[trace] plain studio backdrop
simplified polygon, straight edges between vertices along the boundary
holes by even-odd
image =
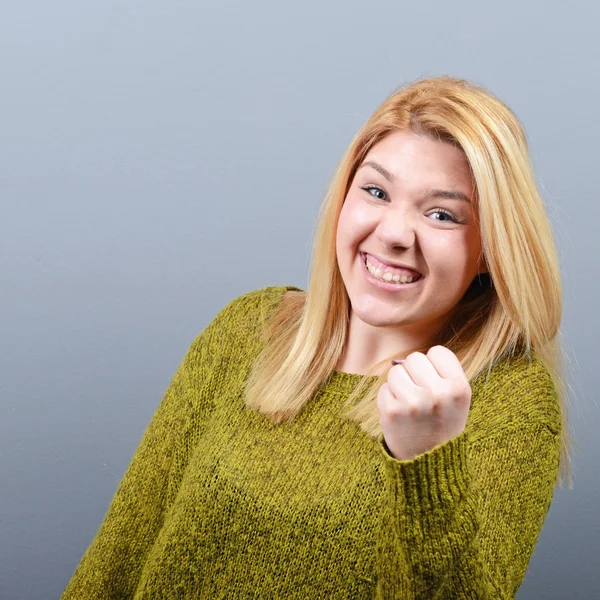
[[[599,416],[598,317],[600,298],[596,255],[600,249],[598,201],[599,5],[588,1],[554,4],[542,1],[464,2],[360,2],[354,1],[253,2],[28,0],[1,3],[0,32],[0,336],[0,597],[4,600],[45,600],[59,596],[99,526],[119,482],[175,370],[193,339],[232,298],[263,286],[290,284],[306,288],[313,230],[319,206],[335,166],[356,131],[385,97],[401,84],[423,77],[448,74],[470,79],[489,88],[514,110],[528,133],[534,165],[559,246],[565,298],[562,334],[571,358],[571,426],[580,451],[574,455],[574,490],[557,489],[518,599],[600,598]]]

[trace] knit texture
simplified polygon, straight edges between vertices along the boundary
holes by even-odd
[[[245,407],[242,387],[261,345],[258,332],[285,291],[299,287],[267,287],[243,295],[230,302],[196,338],[176,372],[120,484],[102,524],[64,592],[62,600],[121,599],[235,599],[258,598],[313,599],[514,599],[552,500],[559,467],[561,418],[559,402],[549,374],[537,359],[499,363],[488,378],[482,376],[471,383],[473,392],[467,427],[462,434],[409,461],[397,461],[388,452],[383,438],[372,440],[353,422],[343,418],[343,404],[361,376],[335,371],[293,422],[277,425]]]

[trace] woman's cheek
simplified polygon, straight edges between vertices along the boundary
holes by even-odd
[[[466,239],[456,231],[438,231],[433,235],[422,237],[420,241],[422,253],[427,264],[429,272],[436,272],[443,280],[450,279],[459,282],[464,274],[464,271],[468,268],[470,249]]]
[[[438,231],[431,235],[427,236],[424,245],[429,248],[431,253],[442,260],[464,264],[470,250],[468,241],[464,235],[458,230],[452,231]]]

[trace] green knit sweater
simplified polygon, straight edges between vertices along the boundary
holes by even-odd
[[[344,401],[361,376],[335,371],[294,421],[276,427],[264,416],[245,408],[242,385],[261,346],[258,331],[286,290],[299,288],[283,286],[252,291],[231,301],[193,342],[168,388],[120,484],[105,519],[62,596],[63,600],[112,599],[235,599],[264,598],[307,599],[455,599],[514,598],[550,506],[559,467],[561,418],[559,402],[549,375],[538,360],[519,359],[496,366],[488,380],[483,376],[472,382],[473,394],[467,427],[461,435],[409,461],[398,461],[388,454],[382,438],[372,440],[353,422],[342,418]]]

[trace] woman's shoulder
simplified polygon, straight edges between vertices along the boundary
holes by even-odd
[[[287,291],[301,292],[300,288],[288,285],[284,286],[269,286],[253,290],[234,297],[221,308],[201,332],[196,335],[188,349],[183,361],[183,367],[197,373],[199,367],[211,369],[219,367],[225,361],[228,365],[241,364],[251,359],[262,346],[261,331],[270,313]]]
[[[221,310],[216,317],[222,321],[232,321],[239,327],[243,327],[244,324],[257,325],[264,323],[270,313],[279,303],[288,292],[303,292],[300,288],[289,285],[281,286],[269,286],[253,290],[242,294],[234,298]]]
[[[513,427],[538,424],[546,426],[555,433],[559,433],[561,428],[561,407],[557,384],[547,366],[537,355],[521,352],[513,356],[501,358],[491,369],[479,375],[472,383],[473,398],[472,403],[472,420],[479,423],[483,429],[489,431],[508,426]]]
[[[225,304],[201,333],[197,337],[197,342],[209,339],[217,341],[221,347],[232,345],[245,345],[256,337],[268,319],[269,315],[279,303],[287,292],[303,292],[300,288],[289,285],[269,286],[249,291],[235,297]]]

